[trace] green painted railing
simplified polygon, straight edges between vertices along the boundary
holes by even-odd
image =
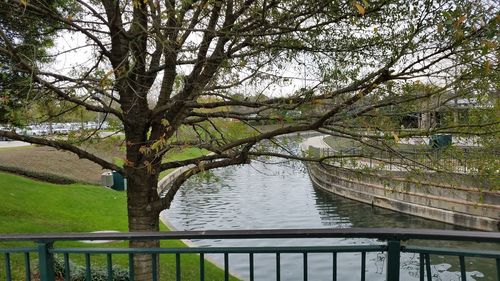
[[[91,255],[101,254],[106,257],[107,280],[113,280],[113,255],[128,255],[129,280],[134,280],[134,255],[145,254],[152,255],[152,279],[157,281],[158,275],[153,273],[159,266],[157,262],[158,255],[175,255],[175,280],[181,280],[181,255],[194,254],[199,255],[199,280],[205,280],[205,256],[210,253],[223,255],[224,280],[230,280],[229,266],[231,254],[244,254],[249,256],[249,280],[255,280],[255,260],[259,254],[275,254],[276,280],[281,280],[281,257],[286,254],[294,253],[302,254],[303,266],[303,280],[308,280],[308,254],[323,253],[332,256],[332,280],[337,280],[338,254],[347,253],[361,253],[361,280],[366,280],[366,254],[372,252],[385,253],[387,258],[386,281],[399,281],[401,253],[414,253],[419,256],[419,280],[432,281],[430,255],[457,256],[460,267],[460,280],[467,280],[465,258],[472,257],[493,259],[496,264],[496,279],[500,281],[500,251],[491,251],[454,248],[450,249],[430,247],[420,247],[407,245],[409,240],[462,241],[500,244],[500,233],[494,232],[459,231],[419,229],[400,229],[386,228],[381,229],[349,228],[345,229],[307,229],[261,230],[205,231],[162,232],[150,233],[75,233],[53,234],[0,234],[0,253],[3,257],[5,281],[13,280],[11,255],[24,255],[24,280],[32,280],[33,267],[31,257],[37,256],[37,279],[44,281],[54,281],[54,254],[63,255],[64,280],[71,280],[70,263],[70,255],[84,255],[85,271],[85,280],[91,280],[92,272]],[[279,239],[282,238],[293,239],[316,238],[375,238],[386,243],[374,245],[327,246],[281,247],[208,247],[174,248],[67,248],[57,247],[57,242],[85,240],[160,240],[183,239]],[[33,243],[33,247],[8,247],[9,243],[19,243],[23,241]]]

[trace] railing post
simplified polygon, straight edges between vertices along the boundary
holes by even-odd
[[[38,251],[39,267],[40,281],[55,281],[54,267],[54,263],[53,254],[49,252],[53,245],[53,242],[41,241],[43,242],[39,242],[37,247]]]
[[[399,240],[388,240],[387,245],[388,246],[387,251],[387,271],[386,280],[389,281],[399,281],[400,265],[400,252],[401,244]]]

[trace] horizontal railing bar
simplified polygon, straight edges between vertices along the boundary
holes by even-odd
[[[179,248],[57,248],[49,250],[52,253],[64,253],[79,254],[83,253],[88,254],[102,254],[106,253],[117,254],[126,254],[130,253],[139,254],[154,254],[199,253],[209,253],[213,254],[222,253],[240,254],[257,253],[330,253],[335,252],[339,253],[346,252],[359,252],[363,251],[368,252],[386,251],[387,247],[386,245],[366,245],[364,246],[354,245],[352,246],[327,246],[283,247],[201,247]]]
[[[23,253],[36,252],[39,251],[35,248],[0,248],[0,253]]]
[[[414,253],[424,253],[441,255],[458,256],[476,257],[489,258],[500,258],[500,251],[476,250],[461,249],[445,248],[420,247],[414,246],[407,246],[402,249],[403,252]]]
[[[287,238],[376,238],[384,240],[408,240],[413,239],[467,241],[490,242],[500,242],[500,232],[461,231],[451,230],[425,229],[387,228],[341,228],[339,229],[273,229],[251,230],[218,230],[196,231],[149,232],[105,233],[61,233],[57,234],[53,233],[37,234],[0,234],[0,241],[24,241],[29,240],[33,241],[78,240],[146,240],[151,239],[155,240],[174,239],[250,239]]]

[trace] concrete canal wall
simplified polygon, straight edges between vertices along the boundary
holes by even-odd
[[[470,188],[450,186],[428,182],[412,180],[409,175],[407,179],[401,176],[405,173],[388,171],[378,172],[355,171],[349,169],[324,165],[317,163],[307,163],[308,172],[312,182],[319,188],[341,196],[377,206],[408,214],[479,230],[492,231],[500,231],[500,192],[483,191],[478,188]],[[308,143],[302,145],[303,149],[317,141]]]

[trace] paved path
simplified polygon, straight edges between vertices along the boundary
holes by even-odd
[[[324,139],[325,135],[319,135],[321,136],[317,136],[309,138],[305,140],[301,143],[301,148],[304,152],[305,151],[311,146],[316,148],[325,149],[331,149],[331,147],[326,143],[325,143],[323,139]]]
[[[17,147],[27,146],[31,145],[30,143],[19,141],[0,141],[0,148],[4,148]]]
[[[394,171],[401,171],[405,172],[410,171],[415,169],[415,163],[408,160],[406,164],[396,163],[383,163],[379,161],[371,161],[367,159],[356,159],[355,163],[350,162],[352,161],[347,161],[340,166],[347,168],[357,169],[372,168],[379,170]],[[321,135],[319,136],[312,137],[303,141],[300,146],[302,151],[307,151],[310,147],[319,148],[322,152],[322,156],[336,155],[338,152],[330,146],[323,140],[326,135]],[[470,173],[472,168],[459,165],[454,165],[452,172],[464,174]],[[417,144],[425,144],[428,139],[417,138],[413,138],[406,143]],[[458,141],[459,145],[464,144],[468,144],[473,143],[469,140],[462,140],[464,139]],[[419,167],[417,164],[417,167],[421,168],[425,168],[425,166]]]
[[[374,164],[371,161],[362,159],[358,159],[353,163],[349,161],[345,163],[341,163],[341,167],[355,169],[370,168],[376,168],[380,170],[401,171],[408,171],[408,167],[404,165],[399,165],[394,163],[390,164],[386,163],[380,163],[380,165]],[[318,148],[324,151],[323,152],[322,156],[333,155],[337,153],[333,148],[324,141],[325,135],[321,135],[306,139],[301,143],[301,147],[302,151],[307,151],[311,147]]]

